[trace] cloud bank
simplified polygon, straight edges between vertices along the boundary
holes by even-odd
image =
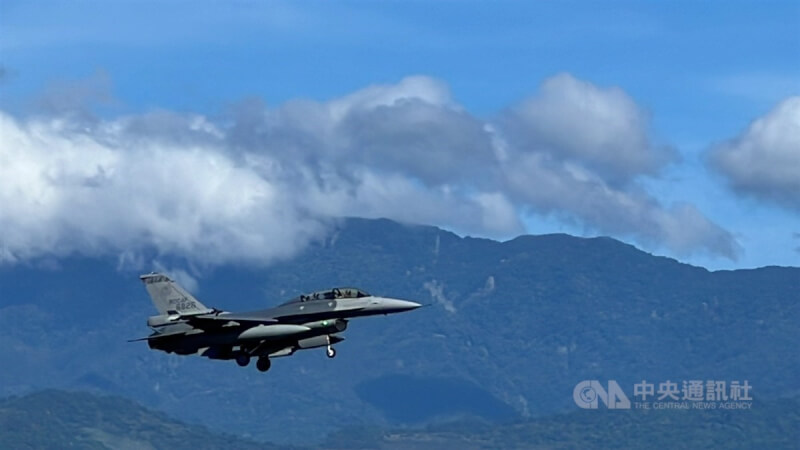
[[[800,211],[800,97],[790,97],[779,104],[769,113],[753,122],[745,131],[735,138],[721,144],[712,149],[709,160],[711,165],[724,175],[734,190],[740,193],[776,202],[796,211]]]
[[[345,216],[378,217],[443,226],[465,233],[507,238],[524,231],[520,213],[554,214],[598,232],[666,248],[676,253],[706,252],[734,258],[736,245],[732,236],[689,204],[664,205],[647,193],[638,180],[655,175],[677,157],[674,149],[651,142],[648,117],[625,92],[615,88],[603,88],[562,73],[544,82],[538,93],[490,120],[476,117],[457,104],[444,83],[426,76],[409,77],[394,84],[374,85],[326,103],[299,99],[270,108],[257,99],[242,102],[217,121],[203,115],[162,111],[105,119],[63,111],[22,119],[0,112],[0,262],[14,262],[48,255],[115,254],[134,260],[142,252],[183,258],[194,263],[215,265],[234,262],[265,263],[292,255],[313,240],[323,238],[333,220]]]

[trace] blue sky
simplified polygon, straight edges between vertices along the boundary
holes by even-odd
[[[429,222],[461,233],[506,238],[519,232],[612,235],[646,250],[712,268],[800,265],[800,109],[791,101],[800,94],[800,2],[0,2],[0,109],[4,112],[6,137],[0,137],[0,157],[16,162],[12,172],[67,174],[55,184],[52,175],[28,186],[31,178],[11,175],[12,163],[0,183],[0,197],[5,202],[20,191],[41,193],[4,212],[0,221],[8,231],[0,261],[17,261],[52,254],[108,252],[141,259],[140,247],[214,264],[237,260],[218,254],[223,241],[273,249],[275,239],[290,243],[269,257],[285,257],[325,233],[325,218],[338,212]],[[136,182],[154,168],[142,167],[140,173],[119,169],[140,151],[171,161],[173,173],[193,170],[215,172],[201,164],[218,157],[215,167],[237,174],[238,184],[225,177],[218,187],[229,192],[262,192],[230,211],[224,221],[205,202],[190,203],[184,216],[158,216],[171,203],[139,215],[153,217],[127,229],[127,236],[114,237],[102,227],[87,226],[73,215],[87,205],[110,205],[135,189],[142,189]],[[209,190],[189,178],[184,196],[219,201],[231,195]],[[282,213],[284,221],[270,221],[262,233],[244,222],[263,219],[257,209]],[[285,182],[290,172],[319,187],[298,193]],[[185,235],[164,230],[169,217],[198,233]],[[162,178],[149,180],[155,196],[160,185],[169,194],[177,188]],[[490,182],[474,182],[476,167],[492,167]],[[101,175],[108,184],[89,193],[82,186]],[[199,243],[204,233],[220,233],[218,247]],[[31,228],[48,236],[45,244],[32,245]],[[768,134],[748,127],[767,116]],[[39,204],[53,209],[30,216],[30,210]],[[311,218],[304,211],[336,206]],[[105,219],[99,220],[113,230],[120,225]],[[191,148],[185,146],[187,130],[192,130]],[[595,148],[588,137],[608,142]],[[329,119],[342,109],[347,119]],[[421,148],[405,153],[402,143]],[[745,171],[755,158],[759,170]],[[343,186],[337,176],[356,181]],[[193,158],[197,147],[209,153]],[[62,155],[54,167],[52,152]],[[342,144],[317,143],[328,138]],[[302,232],[286,234],[285,226]]]

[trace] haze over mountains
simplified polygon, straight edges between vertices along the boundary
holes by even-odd
[[[433,306],[397,316],[352,321],[334,361],[324,357],[324,350],[301,352],[291,358],[277,359],[267,375],[225,362],[151,352],[145,344],[125,341],[149,333],[144,320],[155,312],[134,270],[118,267],[117,261],[79,258],[0,267],[0,396],[25,394],[47,387],[89,389],[125,396],[180,419],[246,437],[279,443],[316,441],[344,426],[416,426],[470,419],[503,423],[576,410],[571,394],[576,383],[586,379],[615,380],[625,389],[642,380],[749,380],[756,401],[798,397],[796,374],[800,372],[800,328],[800,268],[777,267],[715,272],[650,255],[611,238],[582,239],[564,235],[525,236],[506,242],[460,237],[433,227],[401,225],[387,220],[350,219],[342,222],[335,234],[292,259],[266,268],[225,267],[193,270],[198,286],[189,286],[206,305],[229,310],[257,309],[315,289],[347,284],[375,294],[416,300]]]

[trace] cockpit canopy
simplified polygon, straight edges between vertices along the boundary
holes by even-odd
[[[368,297],[370,294],[357,288],[352,288],[345,287],[341,288],[336,288],[314,292],[309,294],[304,294],[294,298],[282,304],[289,304],[317,300],[327,300],[344,299]]]

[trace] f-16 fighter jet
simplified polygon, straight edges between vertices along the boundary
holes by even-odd
[[[160,315],[148,317],[147,325],[155,331],[149,336],[134,341],[146,340],[150,348],[182,355],[198,354],[213,359],[234,360],[241,366],[247,366],[252,358],[257,358],[256,368],[263,373],[271,368],[271,358],[291,355],[298,350],[325,347],[329,358],[335,357],[337,351],[331,346],[345,339],[337,334],[346,330],[350,318],[410,311],[422,306],[416,302],[373,296],[357,288],[336,288],[299,296],[270,309],[240,313],[234,313],[206,307],[165,274],[153,273],[139,276]]]

